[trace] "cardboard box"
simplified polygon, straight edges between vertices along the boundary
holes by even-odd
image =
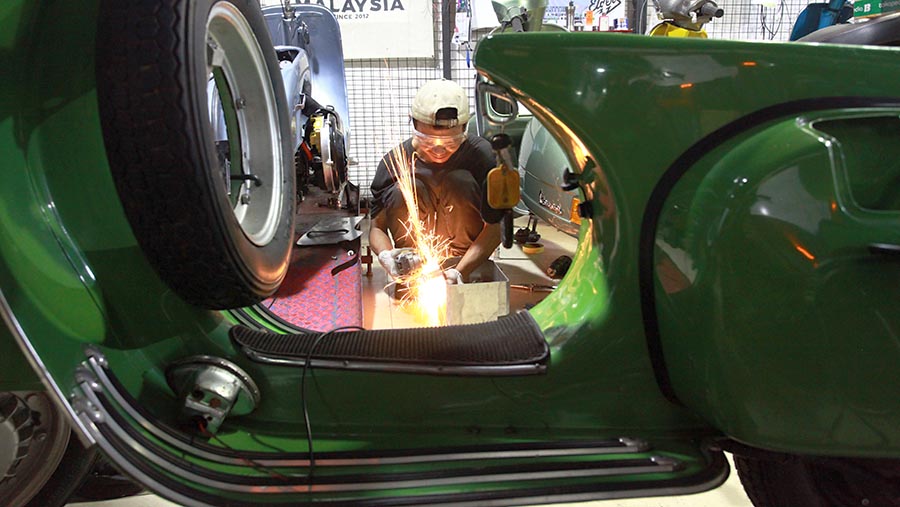
[[[489,260],[484,263],[470,275],[469,282],[461,285],[447,285],[446,325],[472,324],[492,321],[509,313],[509,279],[494,262]],[[451,258],[444,266],[451,267],[458,263],[459,258]]]

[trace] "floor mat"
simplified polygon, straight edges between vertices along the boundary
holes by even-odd
[[[275,296],[263,302],[264,306],[280,318],[296,326],[316,331],[326,331],[343,326],[361,326],[363,321],[360,275],[361,267],[358,259],[359,249],[359,240],[338,244],[293,248],[291,264],[287,276]]]

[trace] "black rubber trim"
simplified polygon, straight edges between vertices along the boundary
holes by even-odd
[[[537,323],[528,312],[523,311],[496,321],[480,324],[419,328],[352,331],[330,334],[326,340],[318,340],[322,333],[305,333],[285,335],[253,330],[242,326],[233,326],[230,335],[239,349],[265,356],[305,361],[308,356],[315,360],[365,362],[452,367],[505,367],[519,365],[547,365],[550,356],[549,347]],[[310,356],[310,349],[315,347]]]
[[[227,310],[246,327],[253,329],[268,330],[258,319],[264,319],[270,324],[283,328],[283,332],[298,333],[314,333],[317,331],[297,326],[284,320],[261,303],[249,307]],[[248,310],[252,308],[259,315],[255,318]]]
[[[239,309],[232,309],[224,311],[223,313],[228,313],[236,319],[240,325],[246,326],[246,327],[262,329],[264,326],[254,320],[243,307]]]
[[[465,503],[474,504],[507,499],[525,499],[564,495],[585,495],[615,492],[643,491],[646,495],[658,490],[665,494],[676,494],[684,489],[702,485],[711,488],[721,484],[728,477],[729,467],[723,452],[712,452],[707,467],[692,476],[663,480],[646,480],[622,482],[607,482],[561,486],[551,486],[513,490],[502,490],[410,496],[349,499],[345,497],[337,500],[318,499],[314,501],[299,502],[290,495],[283,501],[267,502],[263,505],[290,507],[324,505],[353,505],[363,507],[389,507],[396,506],[454,504]],[[104,424],[98,424],[97,430],[119,455],[147,477],[174,493],[217,507],[258,507],[262,504],[258,501],[235,500],[195,489],[173,479],[150,464],[136,451],[117,438],[113,431]],[[278,498],[286,495],[271,495]]]
[[[725,125],[699,140],[673,162],[658,181],[649,198],[642,220],[639,247],[639,278],[643,319],[648,349],[657,383],[664,396],[671,402],[682,405],[675,392],[665,362],[656,310],[654,275],[654,247],[659,218],[665,202],[671,191],[685,173],[709,152],[735,136],[768,122],[791,115],[831,109],[854,108],[900,108],[900,98],[890,97],[822,97],[787,102],[763,108]]]
[[[414,449],[370,450],[316,452],[317,462],[322,463],[331,460],[365,459],[486,452],[557,450],[571,448],[589,448],[606,449],[625,448],[629,447],[617,438],[607,440],[565,440],[546,442],[513,442],[500,444],[418,448]],[[240,458],[254,460],[270,460],[278,458],[288,461],[296,461],[308,458],[308,452],[238,451],[215,446],[176,429],[161,421],[151,413],[127,391],[112,371],[108,368],[104,371],[118,393],[140,414],[170,436],[184,443],[192,445],[205,452],[229,458]],[[101,398],[107,411],[112,412],[118,411],[105,396]],[[645,452],[647,446],[642,446],[637,452]],[[328,466],[320,463],[319,468]],[[624,449],[622,453],[633,452]]]

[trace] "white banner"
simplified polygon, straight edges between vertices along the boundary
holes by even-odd
[[[304,3],[318,4],[330,9],[335,15],[340,26],[345,59],[434,57],[434,36],[432,0],[300,0]]]
[[[602,16],[607,16],[609,27],[602,30],[608,30],[613,29],[613,22],[626,18],[626,6],[624,0],[574,0],[575,14],[576,21],[587,24],[587,11],[592,11],[591,17],[594,25],[598,24],[597,20]],[[544,20],[545,23],[554,23],[564,27],[566,23],[566,9],[570,0],[548,0],[548,4],[545,11]]]

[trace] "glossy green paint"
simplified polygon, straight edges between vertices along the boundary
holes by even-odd
[[[795,100],[833,96],[894,97],[899,72],[894,64],[900,56],[895,49],[793,44],[762,44],[572,33],[568,34],[506,34],[483,40],[476,55],[476,67],[495,83],[509,88],[586,167],[597,166],[584,172],[594,181],[584,187],[594,206],[593,237],[600,270],[580,270],[534,310],[550,313],[572,292],[589,301],[600,281],[607,287],[606,319],[561,331],[554,339],[601,342],[615,336],[630,341],[629,329],[643,331],[637,268],[639,232],[651,192],[668,167],[698,140],[729,123],[763,108]],[[806,306],[776,306],[762,296],[745,300],[746,291],[732,285],[730,294],[706,292],[711,301],[660,311],[665,360],[673,365],[674,392],[689,399],[688,405],[716,426],[737,431],[746,443],[798,452],[895,456],[900,452],[897,411],[886,395],[897,382],[877,383],[868,369],[876,365],[893,379],[897,369],[895,320],[883,325],[873,317],[885,307],[875,304],[866,315],[833,329],[827,341],[805,336],[800,343],[820,345],[815,357],[828,359],[827,366],[814,359],[793,364],[790,381],[803,376],[814,362],[826,383],[785,384],[777,373],[789,366],[790,361],[766,361],[773,348],[754,349],[762,338],[752,330],[716,329],[715,312],[747,312],[763,323],[780,313],[802,308],[833,309],[841,303],[808,302]],[[764,394],[779,389],[791,393],[789,399],[834,397],[842,407],[862,406],[845,414],[851,419],[867,413],[878,428],[866,429],[866,419],[835,429],[833,412],[822,418],[803,402],[787,408],[783,396],[769,398],[752,390],[751,375],[765,384]],[[747,367],[737,356],[716,357],[717,347],[726,344],[755,352],[754,371],[732,374],[745,383],[730,400],[717,392],[723,388],[702,366],[715,365],[715,372]],[[896,286],[861,269],[861,292],[897,294]],[[853,356],[854,365],[847,360],[847,349],[858,336],[862,320],[865,328],[877,330]],[[745,159],[733,158],[731,163],[748,166],[769,156],[767,151],[754,157],[745,152]],[[780,265],[768,277],[790,276],[791,265]],[[872,296],[857,295],[853,309],[873,303]],[[785,159],[804,156],[786,147]],[[877,79],[860,79],[872,73],[870,69],[878,69]],[[782,411],[789,408],[793,417],[781,418]],[[752,413],[745,410],[745,404],[755,405]],[[877,434],[880,447],[870,444]],[[793,331],[808,329],[795,323]],[[853,279],[846,270],[845,285]],[[657,295],[663,288],[657,279]],[[669,334],[674,327],[682,333]]]
[[[900,449],[900,412],[895,403],[900,374],[897,338],[900,327],[900,261],[868,251],[870,243],[900,244],[900,205],[889,197],[872,199],[891,209],[872,210],[860,207],[849,191],[849,171],[884,167],[884,171],[871,171],[895,182],[877,189],[882,196],[898,191],[896,167],[890,175],[891,160],[900,155],[896,143],[878,146],[869,134],[897,125],[899,110],[870,111],[823,111],[787,119],[738,137],[709,154],[679,181],[666,205],[657,237],[656,271],[662,282],[658,298],[664,350],[679,397],[734,438],[762,447],[790,451],[821,452],[821,442],[829,442],[828,453],[883,455],[886,449]]]
[[[0,370],[3,374],[0,378],[0,392],[7,391],[20,391],[43,390],[43,386],[39,378],[23,355],[7,326],[1,326],[0,331]]]
[[[482,42],[476,64],[496,82],[513,90],[573,152],[573,159],[585,165],[585,195],[594,202],[594,220],[585,223],[574,266],[558,291],[533,310],[552,347],[552,364],[547,375],[521,378],[454,378],[320,370],[310,373],[307,400],[319,449],[359,449],[502,442],[511,440],[631,436],[648,438],[664,453],[679,453],[688,459],[687,475],[701,464],[699,439],[721,434],[711,423],[728,423],[700,396],[690,397],[692,411],[667,402],[659,392],[647,353],[637,282],[637,235],[647,198],[659,176],[692,142],[726,122],[770,104],[803,97],[840,94],[889,95],[900,71],[890,65],[900,54],[896,51],[668,40],[595,34],[505,34]],[[172,421],[178,409],[162,370],[170,361],[202,352],[227,357],[246,369],[260,385],[264,397],[256,413],[227,421],[223,438],[236,448],[268,450],[273,443],[286,450],[306,449],[299,390],[300,370],[252,364],[235,351],[226,337],[231,320],[184,304],[160,282],[143,257],[126,222],[107,167],[97,113],[93,65],[94,4],[20,3],[0,19],[0,34],[16,27],[7,49],[16,74],[1,85],[9,94],[0,111],[0,153],[6,178],[0,190],[0,286],[14,318],[66,395],[85,343],[99,344],[129,391],[161,419]],[[699,374],[678,380],[677,392],[702,391],[707,378]],[[41,59],[53,44],[68,48],[65,61]],[[819,453],[838,449],[834,438],[819,438],[811,446]],[[856,79],[872,67],[884,69],[884,81]],[[689,344],[678,342],[674,354],[706,353]],[[634,148],[635,140],[655,139],[654,150]],[[897,454],[896,439],[882,450],[886,455]],[[744,68],[742,62],[752,58],[758,65]]]
[[[232,421],[234,434],[273,432],[303,436],[299,390],[300,370],[254,365],[233,350],[226,333],[231,324],[218,313],[201,311],[184,304],[158,280],[139,250],[124,217],[106,165],[93,88],[93,32],[72,27],[51,39],[38,30],[23,33],[23,40],[13,53],[38,54],[50,40],[68,47],[69,57],[63,62],[20,68],[20,72],[34,72],[16,83],[15,93],[22,99],[10,104],[6,117],[22,126],[8,129],[1,143],[8,159],[19,161],[5,166],[15,175],[1,191],[9,209],[1,224],[7,239],[2,261],[7,271],[2,288],[25,332],[55,378],[68,389],[84,343],[100,344],[125,385],[147,406],[156,409],[164,420],[174,418],[172,393],[164,383],[162,371],[171,360],[199,353],[222,355],[245,367],[257,380],[265,394],[260,408],[251,415]],[[554,363],[547,376],[493,379],[432,377],[318,370],[311,381],[308,402],[314,426],[324,434],[370,432],[389,446],[407,443],[409,431],[445,432],[463,441],[492,433],[505,440],[511,434],[621,435],[621,428],[634,427],[634,433],[677,431],[712,432],[684,410],[665,401],[655,386],[639,328],[618,329],[629,321],[620,321],[608,336],[576,335],[573,330],[604,328],[606,286],[596,275],[601,266],[588,241],[578,262],[590,275],[591,299],[585,299],[569,288],[559,292],[566,322],[556,312],[536,311],[554,344]],[[62,8],[73,27],[94,26],[92,9],[40,4],[35,10],[35,27]],[[28,242],[14,234],[21,229],[37,239]],[[247,448],[260,447],[249,436],[239,444]],[[306,443],[300,438],[294,445],[301,449]],[[385,400],[373,408],[372,400]]]

